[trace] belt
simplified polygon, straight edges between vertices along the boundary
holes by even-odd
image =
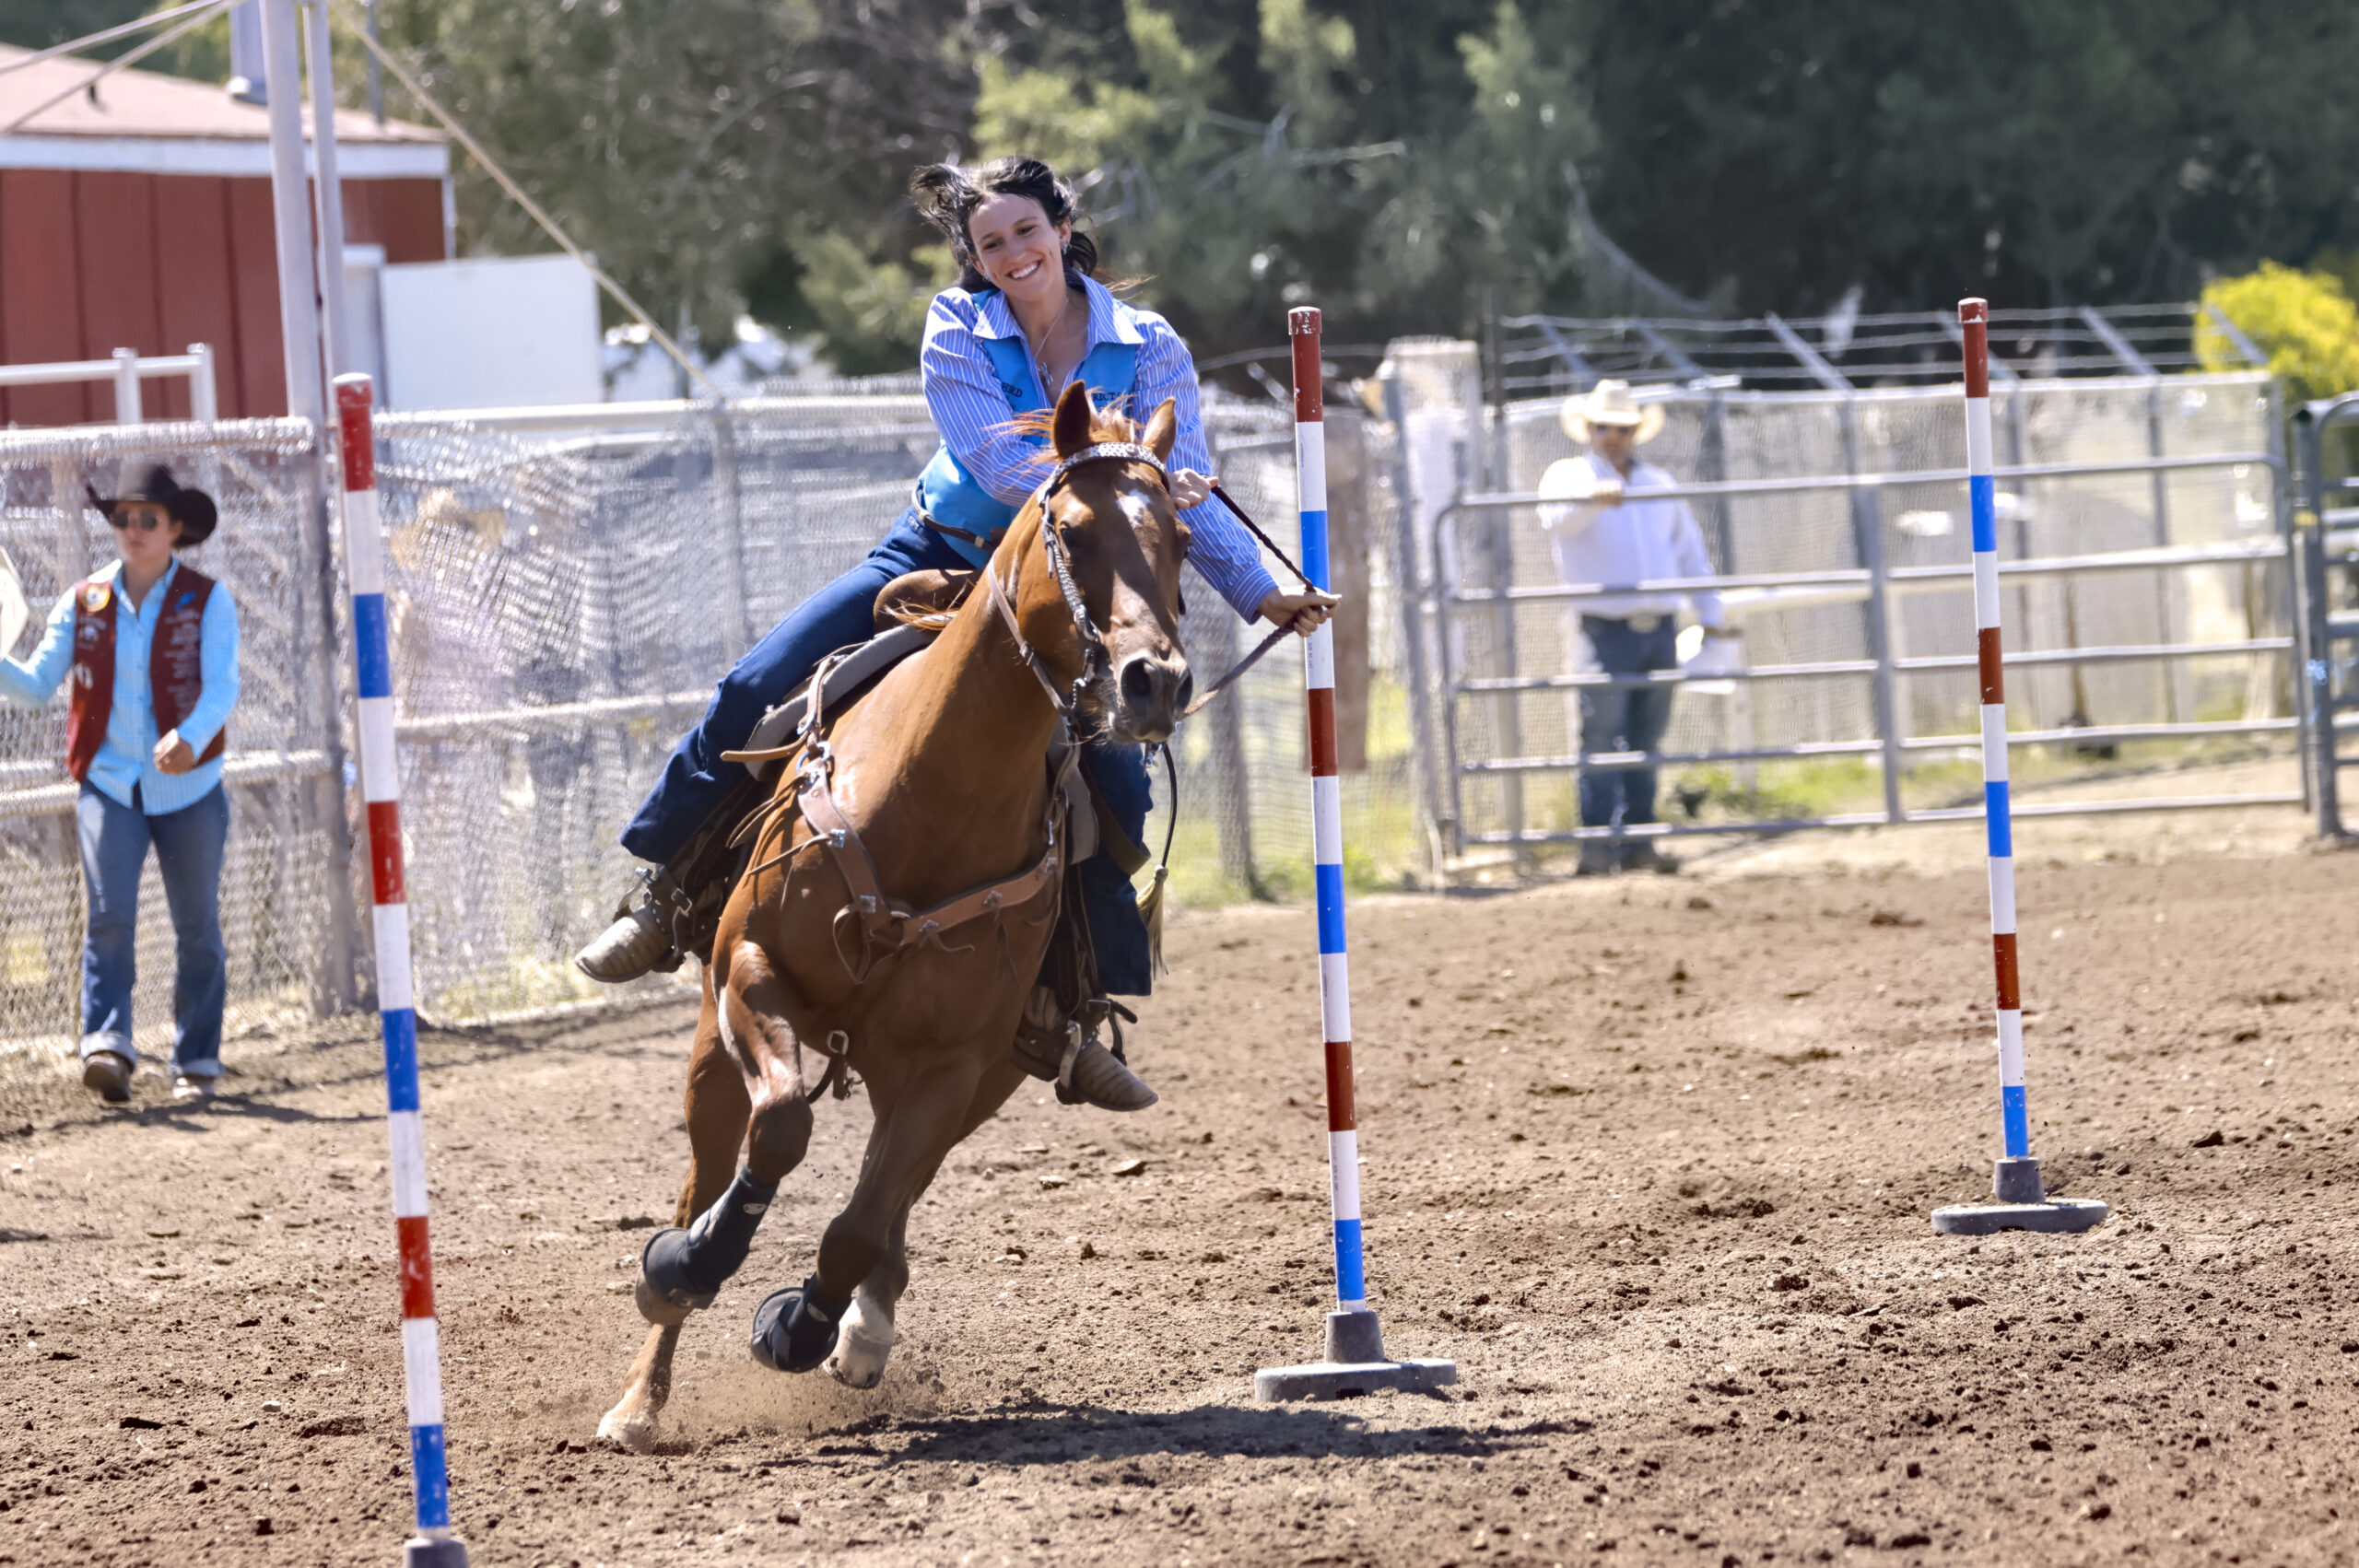
[[[1650,634],[1670,617],[1655,614],[1643,614],[1619,617],[1587,614],[1584,619],[1614,622],[1627,626],[1631,630],[1639,635]]]
[[[938,521],[924,509],[922,486],[914,489],[912,507],[922,525],[952,537],[965,541],[988,553],[997,549],[998,536],[986,537],[967,530]]]

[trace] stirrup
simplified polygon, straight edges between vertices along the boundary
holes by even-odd
[[[644,892],[635,904],[629,895],[616,907],[615,921],[576,954],[576,966],[589,977],[609,984],[624,983],[652,972],[671,972],[679,969],[686,956],[676,934],[690,912],[690,902],[664,867],[640,872]]]
[[[1156,1105],[1160,1095],[1128,1066],[1121,1049],[1121,1020],[1136,1023],[1136,1014],[1109,997],[1089,998],[1058,1030],[1053,1024],[1027,1019],[1019,1027],[1013,1047],[1019,1064],[1033,1077],[1054,1082],[1060,1102],[1069,1105],[1086,1103],[1109,1111],[1129,1112]],[[1116,1041],[1111,1050],[1097,1038],[1100,1025],[1110,1025]]]

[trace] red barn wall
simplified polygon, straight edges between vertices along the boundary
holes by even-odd
[[[106,358],[119,345],[147,355],[177,355],[197,341],[213,345],[219,411],[226,417],[275,415],[287,413],[278,310],[272,192],[267,178],[0,168],[0,365]],[[382,245],[390,263],[445,259],[442,181],[416,178],[343,181],[347,243]],[[0,389],[0,425],[45,426],[111,420],[114,406],[111,384]],[[144,380],[143,409],[148,418],[187,417],[190,406],[183,377]]]

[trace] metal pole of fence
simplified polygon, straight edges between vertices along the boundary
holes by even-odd
[[[302,0],[302,29],[308,48],[312,136],[317,283],[323,308],[323,357],[330,378],[356,369],[350,358],[353,344],[348,326],[344,275],[345,228],[334,122],[335,99],[329,17],[324,0]]]
[[[1946,1234],[1985,1235],[2010,1228],[2050,1232],[2079,1232],[2101,1223],[2109,1211],[2101,1201],[2047,1199],[2036,1161],[2030,1153],[2024,1069],[2005,701],[1987,337],[1988,301],[1971,297],[1958,305],[1964,348],[1968,474],[1990,897],[1990,926],[1995,971],[2004,1153],[1993,1177],[1997,1205],[1961,1205],[1934,1211],[1933,1228]]]
[[[1864,607],[1869,656],[1877,667],[1872,682],[1872,703],[1877,737],[1880,742],[1884,811],[1887,821],[1896,824],[1907,820],[1902,795],[1903,750],[1896,702],[1896,679],[1888,595],[1888,578],[1878,492],[1856,487],[1849,492],[1852,524],[1860,562],[1869,573],[1869,594]],[[1860,472],[1857,398],[1848,392],[1843,404],[1842,433],[1848,474]]]
[[[742,487],[733,417],[727,402],[720,401],[711,412],[715,475],[722,494],[722,515],[731,568],[728,591],[734,642],[729,656],[733,661],[751,648],[755,638],[748,589],[750,570],[745,553]]]
[[[139,360],[135,348],[119,347],[112,350],[115,423],[120,426],[135,426],[143,423],[141,390],[139,383]]]
[[[378,993],[386,1070],[391,1177],[396,1226],[404,1361],[417,1536],[405,1549],[405,1568],[467,1568],[467,1552],[451,1528],[439,1345],[428,1222],[428,1191],[399,803],[399,777],[383,575],[381,525],[375,486],[370,379],[363,373],[337,377],[334,387],[340,432],[342,513],[350,591],[358,714],[357,729],[370,850]]]
[[[1342,818],[1334,710],[1333,635],[1331,623],[1306,639],[1306,683],[1311,772],[1314,861],[1337,1306],[1326,1318],[1326,1355],[1321,1363],[1257,1371],[1253,1386],[1258,1399],[1276,1400],[1365,1395],[1379,1388],[1427,1388],[1457,1380],[1454,1364],[1446,1361],[1388,1362],[1376,1313],[1367,1305],[1364,1268],[1342,862]],[[1303,570],[1323,591],[1332,579],[1328,529],[1320,353],[1320,311],[1306,307],[1289,311]]]
[[[1426,644],[1426,586],[1421,579],[1416,545],[1415,497],[1408,456],[1408,432],[1403,392],[1397,370],[1385,376],[1381,383],[1385,414],[1393,429],[1392,475],[1394,495],[1392,544],[1395,593],[1401,619],[1415,781],[1424,801],[1428,826],[1438,832],[1443,817],[1438,783],[1434,716]],[[1437,864],[1434,872],[1438,882],[1442,869]]]
[[[188,353],[197,362],[190,376],[191,417],[196,421],[208,424],[217,421],[218,412],[214,351],[208,343],[195,343],[188,345]]]
[[[2324,838],[2336,839],[2345,836],[2340,810],[2338,748],[2335,731],[2334,652],[2325,521],[2324,430],[2340,405],[2335,402],[2307,404],[2294,417],[2303,500],[2295,519],[2299,561],[2302,657],[2309,742],[2309,764],[2318,834]]]
[[[316,458],[323,462],[326,449],[326,403],[321,359],[322,336],[301,125],[302,72],[293,0],[261,0],[285,392],[289,413],[312,423]],[[318,642],[316,674],[323,705],[317,716],[316,740],[328,763],[328,773],[312,799],[328,855],[328,928],[324,934],[319,997],[322,1012],[342,1011],[356,1000],[357,931],[351,883],[351,836],[345,807],[345,754],[336,656],[334,546],[320,462],[301,463],[297,488],[312,578]]]

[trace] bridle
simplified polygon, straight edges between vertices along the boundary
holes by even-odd
[[[1083,669],[1068,692],[1061,692],[1022,630],[1010,589],[999,581],[994,563],[987,562],[982,571],[985,590],[1014,640],[1017,656],[1037,677],[1061,718],[1072,725],[1088,688],[1110,673],[1110,656],[1070,568],[1070,548],[1050,508],[1050,500],[1075,469],[1096,462],[1136,462],[1152,467],[1168,496],[1170,477],[1165,462],[1150,448],[1138,442],[1097,442],[1061,458],[1033,497],[1040,511],[1042,548],[1082,645]]]

